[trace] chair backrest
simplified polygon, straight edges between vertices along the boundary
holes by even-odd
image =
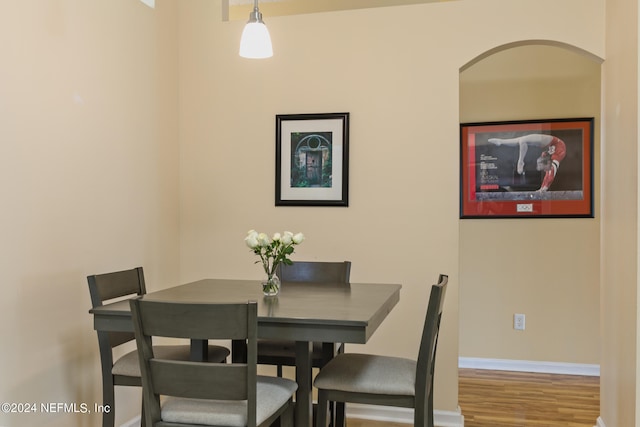
[[[439,331],[443,309],[445,293],[448,282],[448,276],[440,273],[438,283],[432,286],[422,335],[417,364],[415,385],[415,419],[427,419],[427,426],[433,426],[433,390],[436,353]]]
[[[294,261],[291,265],[279,264],[277,268],[276,273],[282,282],[305,282],[340,283],[344,284],[349,283],[350,277],[351,261],[337,262],[320,262]]]
[[[146,293],[143,269],[141,266],[133,269],[115,272],[96,275],[92,275],[87,277],[92,304],[94,308],[103,305],[104,302],[113,299],[134,294],[141,295]]]
[[[140,267],[122,271],[87,276],[90,295],[93,308],[104,305],[104,303],[117,298],[138,295],[144,295],[146,291],[143,268]],[[104,365],[102,369],[111,369],[113,362],[111,349],[134,339],[134,334],[126,332],[110,332],[98,331],[98,335],[101,357]]]
[[[187,398],[247,401],[247,426],[252,427],[256,426],[257,342],[257,302],[220,304],[202,303],[186,303],[147,301],[142,298],[137,298],[130,301],[141,367],[144,400],[147,425],[151,426],[160,421],[160,396],[170,396]],[[232,363],[226,364],[169,360],[156,358],[151,344],[153,336],[160,337],[200,339],[218,339],[247,340],[247,363]]]

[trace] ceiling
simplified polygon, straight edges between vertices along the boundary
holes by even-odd
[[[278,16],[302,14],[325,12],[332,11],[383,7],[446,1],[450,0],[259,0],[259,7],[266,20],[270,16]],[[253,8],[254,0],[227,0],[229,5],[229,20],[246,20]]]

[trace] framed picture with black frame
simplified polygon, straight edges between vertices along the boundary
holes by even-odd
[[[323,113],[321,114],[298,114],[276,115],[276,159],[275,206],[348,206],[349,173],[349,113]]]
[[[568,119],[534,120],[476,123],[464,123],[460,125],[460,218],[512,218],[593,217],[593,118],[572,118]]]

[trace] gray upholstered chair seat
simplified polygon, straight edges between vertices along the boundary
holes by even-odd
[[[166,422],[231,427],[243,427],[247,425],[247,401],[210,400],[179,398],[167,398],[161,408],[161,419]],[[287,379],[272,377],[258,376],[257,389],[257,424],[259,425],[285,404],[297,388],[297,384],[293,381]]]
[[[395,357],[350,353],[345,353],[336,356],[322,369],[315,379],[314,384],[317,388],[322,389],[362,393],[410,396],[415,395],[415,383],[417,362],[410,359]]]
[[[139,361],[137,349],[124,355],[114,363],[112,370],[113,375],[137,377],[141,376]],[[154,352],[157,357],[162,359],[179,360],[190,360],[190,345],[159,345],[154,347]],[[225,359],[231,352],[226,348],[221,346],[209,345],[208,356],[209,362],[218,362]]]

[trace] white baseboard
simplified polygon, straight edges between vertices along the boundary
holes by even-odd
[[[346,413],[347,417],[369,420],[394,422],[399,423],[405,423],[409,425],[413,425],[413,409],[382,406],[378,406],[348,403],[346,406]],[[434,410],[434,423],[436,427],[464,427],[464,418],[459,407],[457,411],[450,411]]]
[[[598,417],[597,421],[597,425],[594,427],[606,427],[604,422],[601,417]]]
[[[520,360],[495,359],[477,358],[459,357],[459,368],[465,368],[495,370],[545,373],[575,375],[596,376],[600,375],[600,365],[553,362],[528,361]]]

